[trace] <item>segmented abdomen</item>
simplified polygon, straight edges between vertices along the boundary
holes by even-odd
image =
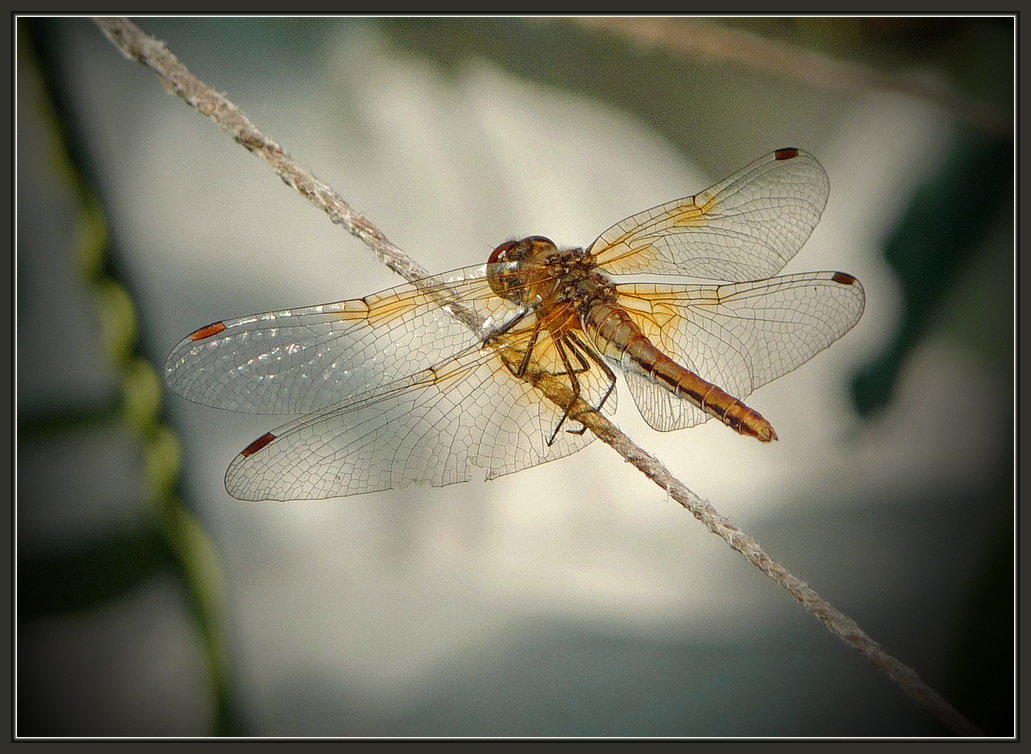
[[[778,439],[772,425],[757,412],[723,390],[673,360],[658,348],[647,338],[624,310],[612,304],[600,303],[590,308],[584,317],[584,323],[596,347],[607,357],[619,362],[624,370],[634,372],[663,387],[679,398],[686,400],[741,434],[767,442]]]

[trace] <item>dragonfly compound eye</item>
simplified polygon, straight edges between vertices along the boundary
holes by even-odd
[[[508,261],[508,253],[520,242],[516,241],[507,241],[497,246],[490,255],[488,260],[488,264],[496,264]]]

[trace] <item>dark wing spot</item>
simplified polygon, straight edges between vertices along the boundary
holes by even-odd
[[[240,455],[245,458],[253,455],[267,446],[276,439],[275,435],[269,432],[256,439],[243,450]]]
[[[218,334],[227,329],[223,322],[216,322],[199,329],[190,335],[191,340],[196,341],[206,339]]]

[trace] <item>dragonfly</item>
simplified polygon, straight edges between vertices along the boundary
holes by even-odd
[[[611,226],[587,248],[561,248],[543,235],[498,244],[486,262],[408,283],[362,298],[227,319],[197,329],[172,349],[165,366],[165,381],[174,392],[195,403],[232,411],[298,417],[250,442],[230,464],[224,480],[228,493],[241,500],[325,499],[419,484],[442,486],[478,478],[493,479],[576,453],[595,439],[577,419],[586,410],[614,413],[620,373],[644,420],[657,431],[689,428],[713,417],[744,436],[767,442],[779,439],[770,422],[742,401],[755,389],[797,368],[851,329],[864,311],[864,288],[853,275],[832,271],[777,275],[809,238],[826,205],[830,182],[820,163],[803,149],[787,148],[771,152],[702,192],[648,209]],[[630,276],[662,280],[616,282]]]

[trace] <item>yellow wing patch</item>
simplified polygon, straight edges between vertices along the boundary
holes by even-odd
[[[697,197],[692,197],[690,201],[684,203],[681,208],[672,212],[670,217],[673,227],[703,227],[709,223],[709,215],[718,203],[717,198],[714,196],[702,206],[697,205]]]

